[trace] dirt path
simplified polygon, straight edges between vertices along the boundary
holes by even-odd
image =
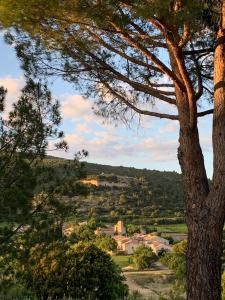
[[[162,275],[168,276],[173,274],[173,272],[171,270],[167,269],[163,270],[154,270],[138,271],[123,271],[123,272],[125,276],[130,274],[131,275],[150,275],[154,276],[153,275],[157,276]]]
[[[157,300],[160,293],[165,294],[169,292],[171,288],[171,284],[169,280],[168,280],[172,273],[170,270],[148,270],[150,271],[146,271],[134,272],[132,271],[128,272],[124,272],[124,274],[126,278],[126,283],[128,284],[130,292],[136,291],[140,292],[143,296],[149,297],[153,297]]]

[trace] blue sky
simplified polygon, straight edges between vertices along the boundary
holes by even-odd
[[[105,120],[95,115],[92,110],[93,104],[90,100],[83,98],[73,86],[59,79],[55,79],[49,86],[55,98],[59,99],[61,104],[61,110],[63,118],[62,127],[65,133],[70,148],[68,152],[63,152],[55,151],[50,153],[54,155],[71,159],[76,151],[83,149],[89,150],[89,156],[88,161],[98,163],[114,165],[119,165],[161,170],[181,171],[176,157],[178,142],[178,121],[165,121],[145,116],[141,117],[140,124],[133,124],[128,128],[124,123],[110,124]],[[8,95],[7,100],[9,105],[15,100],[24,84],[23,74],[13,48],[5,44],[4,40],[0,38],[1,69],[0,67],[0,85],[4,85],[8,90]],[[202,147],[203,148],[208,176],[212,176],[211,124],[211,117],[202,118],[199,125]],[[163,108],[168,110],[168,106]]]

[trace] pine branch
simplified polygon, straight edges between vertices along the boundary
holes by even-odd
[[[205,89],[212,97],[214,94],[212,91],[211,92],[209,88],[204,85],[203,84],[203,89]]]
[[[199,49],[191,50],[185,50],[181,53],[184,53],[182,54],[186,56],[189,55],[204,54],[214,53],[212,52],[214,52],[214,48],[210,47],[212,48]]]
[[[124,96],[117,92],[113,89],[111,87],[108,83],[104,82],[102,84],[109,90],[111,94],[117,97],[121,101],[133,110],[139,114],[151,116],[156,117],[161,119],[165,118],[166,119],[175,120],[179,120],[179,118],[177,115],[173,115],[160,113],[150,111],[141,109],[137,107],[133,104],[128,101]]]
[[[97,41],[106,48],[111,51],[117,54],[131,62],[138,65],[145,67],[150,70],[152,70],[156,72],[162,73],[160,69],[154,66],[139,60],[133,57],[128,55],[117,49],[111,45],[107,43],[97,34],[96,33],[89,30],[88,30],[89,32],[92,36]]]
[[[130,79],[119,72],[117,71],[101,59],[91,52],[87,50],[87,54],[94,59],[97,63],[106,68],[106,70],[108,70],[113,74],[115,79],[125,82],[135,89],[145,93],[147,93],[158,99],[170,104],[176,105],[176,100],[165,96],[166,95],[171,95],[171,92],[163,91],[152,88],[151,87],[135,81],[131,80]]]
[[[187,43],[190,37],[190,26],[188,24],[184,24],[184,27],[183,34],[180,41],[178,45],[181,48],[183,48]]]
[[[198,92],[196,94],[196,101],[202,96],[203,92],[203,82],[202,78],[201,69],[199,64],[198,59],[197,60],[195,53],[194,55],[193,53],[192,58],[194,62],[196,73],[198,84]],[[192,43],[191,46],[193,51],[194,51],[194,47]]]
[[[215,109],[209,109],[211,110],[202,111],[204,112],[199,112],[197,115],[198,117],[202,117],[210,114],[213,114],[214,110]]]
[[[127,32],[123,31],[121,27],[114,22],[112,21],[110,22],[115,29],[122,32],[121,33],[121,34],[126,41],[131,45],[133,46],[147,57],[165,74],[167,74],[170,79],[175,83],[183,90],[185,89],[183,84],[175,74],[159,59],[152,53],[150,52],[144,47],[139,43],[132,38]]]

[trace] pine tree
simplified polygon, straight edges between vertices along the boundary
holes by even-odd
[[[6,39],[16,45],[17,53],[26,71],[36,75],[45,72],[46,75],[58,74],[68,81],[81,86],[82,90],[86,96],[91,96],[96,99],[97,113],[113,120],[121,119],[127,122],[136,114],[178,121],[180,129],[178,155],[178,159],[181,167],[186,194],[187,223],[189,236],[187,250],[187,299],[192,300],[202,300],[221,299],[220,292],[222,235],[225,212],[225,163],[224,159],[225,143],[225,1],[185,1],[180,0],[126,1],[106,0],[94,1],[90,0],[58,1],[13,1],[7,0],[0,3],[0,18],[4,27],[14,27]],[[213,140],[214,170],[212,183],[209,187],[198,131],[198,119],[213,113]],[[164,103],[165,112],[155,112],[152,106],[155,103]],[[200,104],[203,99],[206,104],[206,110],[199,110]]]

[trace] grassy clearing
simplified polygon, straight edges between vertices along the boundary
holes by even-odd
[[[157,227],[157,231],[160,232],[174,232],[183,233],[187,233],[187,225],[185,224],[166,224],[164,225],[165,224],[156,226]]]
[[[187,226],[184,222],[183,224],[165,224],[156,226],[158,232],[174,232],[183,233],[187,233]],[[225,231],[225,224],[223,230]]]
[[[122,268],[124,268],[132,264],[133,263],[132,258],[131,256],[127,255],[128,256],[117,255],[115,256],[112,257],[112,258],[116,264],[120,266]]]

